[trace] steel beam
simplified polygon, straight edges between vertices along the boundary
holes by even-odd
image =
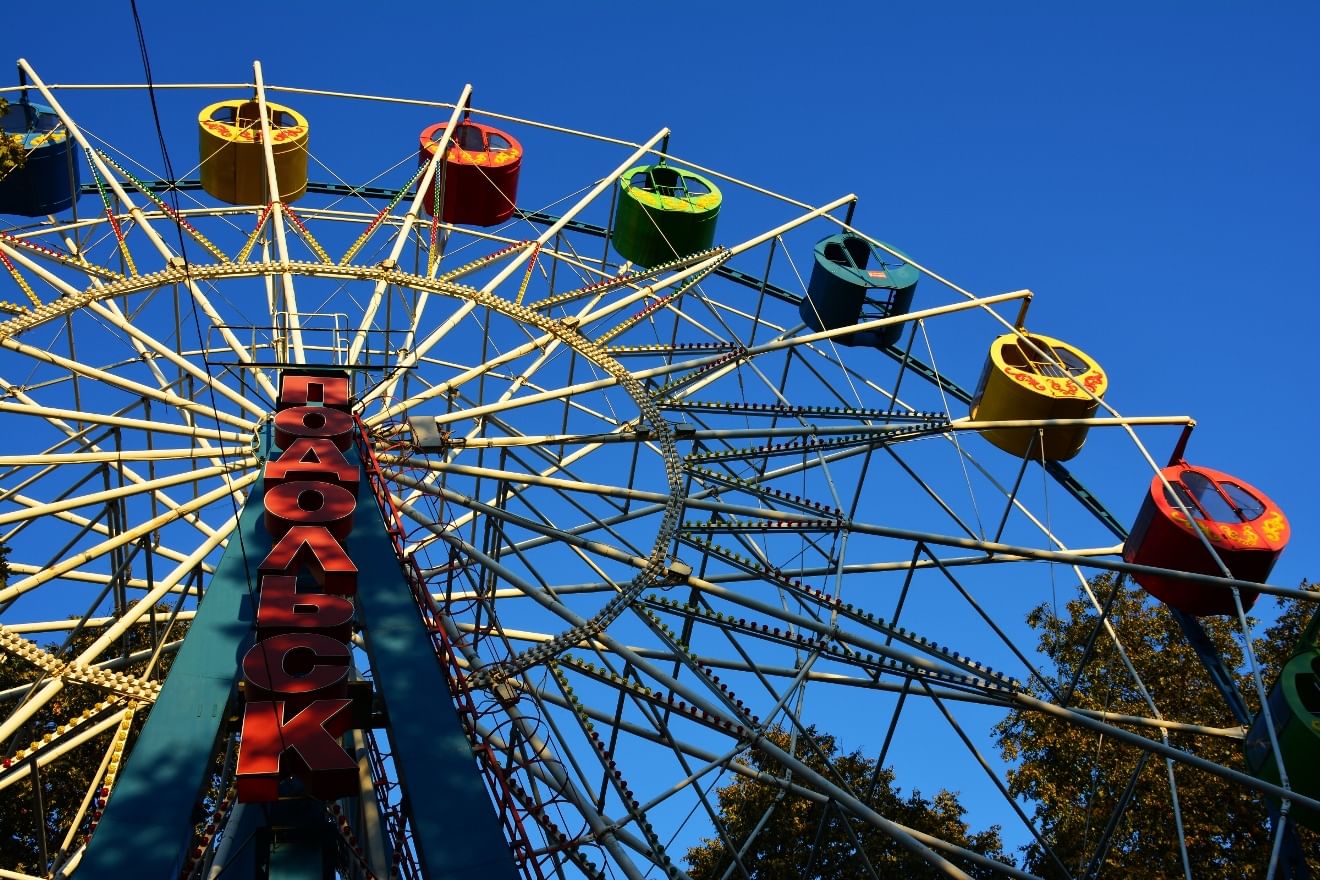
[[[210,580],[206,593],[159,696],[134,747],[78,869],[79,878],[177,877],[184,866],[221,726],[227,716],[239,664],[254,637],[256,566],[272,545],[262,520],[262,488],[255,485],[237,525],[242,539],[230,541]]]

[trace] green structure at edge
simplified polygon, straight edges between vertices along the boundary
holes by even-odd
[[[1285,663],[1270,694],[1268,703],[1291,790],[1320,800],[1320,613],[1310,621],[1290,659]],[[1279,768],[1269,741],[1265,712],[1260,712],[1252,725],[1245,742],[1246,763],[1251,773],[1260,779],[1277,785],[1281,784]],[[1320,830],[1320,814],[1294,804],[1289,811],[1290,819],[1314,830]]]

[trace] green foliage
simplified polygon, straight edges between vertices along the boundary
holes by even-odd
[[[21,147],[16,145],[14,140],[7,136],[0,135],[0,177],[15,167],[22,167],[26,157]],[[4,117],[8,108],[8,103],[4,98],[0,98],[0,117]]]
[[[39,770],[39,793],[35,790],[33,774],[0,791],[0,868],[43,877],[48,871],[41,858],[43,831],[48,857],[58,852],[115,732],[113,727]],[[3,746],[5,755],[11,755],[107,698],[105,690],[70,682]],[[0,652],[0,692],[29,686],[42,675],[34,665],[5,652]],[[119,647],[125,654],[152,648],[152,623],[144,622],[130,629]],[[78,633],[65,645],[49,644],[42,647],[66,661],[90,645],[98,633],[90,630]],[[170,610],[160,606],[156,616],[157,633],[168,641],[180,640],[186,632],[187,621],[177,622],[166,636],[163,629]],[[163,678],[174,655],[164,652],[151,678]],[[141,676],[146,670],[146,658],[124,666],[124,672]],[[137,714],[128,741],[130,747],[147,714],[145,708]],[[11,701],[0,706],[5,716],[17,705]],[[81,842],[75,837],[71,849]]]
[[[1104,829],[1135,772],[1144,751],[1033,711],[1012,712],[996,729],[1002,756],[1017,766],[1009,774],[1010,791],[1033,802],[1039,827],[1061,860],[1077,876],[1083,876]],[[1111,615],[1127,653],[1165,719],[1230,729],[1237,725],[1166,606],[1149,599],[1138,587],[1123,587],[1116,594]],[[1266,876],[1271,844],[1266,807],[1259,796],[1212,774],[1176,763],[1176,781],[1193,877],[1233,880]],[[1097,877],[1180,876],[1182,871],[1165,762],[1152,756],[1141,768],[1129,808],[1123,812]],[[1146,717],[1152,714],[1111,639],[1102,631],[1077,681],[1069,706]],[[1028,622],[1039,634],[1039,650],[1052,660],[1057,675],[1051,685],[1060,692],[1077,673],[1099,615],[1088,599],[1078,596],[1060,618],[1043,605],[1029,615]],[[1267,689],[1316,605],[1311,602],[1285,602],[1278,622],[1259,636],[1254,647]],[[1223,616],[1201,620],[1228,667],[1240,674],[1239,687],[1254,712],[1259,705],[1240,642],[1235,640],[1236,622]],[[1245,771],[1240,740],[1171,731],[1170,744],[1228,767]],[[1037,844],[1025,849],[1026,869],[1046,877],[1058,876],[1057,869]],[[1312,873],[1320,869],[1320,835],[1302,830],[1303,847]],[[1091,582],[1102,603],[1114,588],[1107,574]],[[1155,730],[1134,727],[1140,734],[1156,738]],[[1035,684],[1036,695],[1048,698],[1042,686]]]
[[[874,876],[920,878],[940,876],[926,863],[883,834],[845,816],[838,808],[791,795],[781,798],[775,787],[740,776],[718,791],[719,815],[731,840],[740,847],[769,810],[769,817],[742,859],[753,880],[860,880]],[[844,783],[884,817],[1001,861],[1010,861],[1003,851],[997,827],[972,834],[962,818],[964,811],[955,794],[942,790],[929,800],[916,791],[905,797],[894,786],[894,773],[886,767],[876,774],[876,761],[856,751],[840,755],[834,737],[812,733],[821,753],[805,747],[800,738],[794,755],[814,770]],[[708,839],[685,855],[692,880],[711,880],[722,877],[731,860],[723,840]],[[755,748],[743,761],[747,766],[782,778],[785,770],[764,752]],[[787,732],[775,731],[768,737],[786,752],[791,747]],[[966,864],[962,868],[976,877],[995,876],[992,872]],[[859,839],[875,874],[857,856]]]

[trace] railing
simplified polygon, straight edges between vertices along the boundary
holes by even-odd
[[[466,736],[469,740],[520,874],[528,880],[544,880],[544,875],[525,829],[522,806],[509,783],[505,770],[493,748],[478,735],[478,721],[484,713],[478,709],[455,649],[441,623],[441,614],[429,590],[420,566],[406,548],[406,534],[400,513],[391,496],[375,455],[366,425],[357,417],[357,448],[371,488],[404,574],[445,675]]]

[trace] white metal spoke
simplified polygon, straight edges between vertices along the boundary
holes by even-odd
[[[0,525],[86,506],[94,505],[136,494],[229,473],[235,470],[256,466],[255,458],[248,458],[230,464],[211,467],[137,484],[129,484],[123,487],[66,499],[37,507],[30,507],[25,511],[0,514]]]
[[[187,359],[177,354],[170,348],[136,327],[131,321],[127,321],[122,314],[113,304],[105,304],[93,302],[89,304],[88,308],[112,323],[117,328],[146,348],[170,361],[174,365],[208,386],[258,419],[263,418],[266,414],[262,407],[235,391],[224,383],[219,381]]]
[[[175,519],[181,514],[197,510],[229,494],[235,489],[245,487],[255,482],[261,474],[253,472],[181,505],[178,511],[169,511],[128,530],[41,572],[20,580],[0,590],[0,601],[6,601],[79,567],[102,555],[125,545]]]
[[[471,84],[451,103],[274,85],[257,62],[249,84],[155,85],[169,114],[227,91],[255,99],[261,136],[244,145],[266,188],[258,206],[223,203],[206,161],[161,186],[156,142],[125,134],[100,106],[135,86],[48,85],[20,60],[26,87],[0,87],[11,106],[29,92],[53,110],[85,180],[73,209],[42,218],[0,218],[0,379],[0,543],[8,547],[0,646],[18,674],[0,693],[0,787],[10,794],[71,769],[94,771],[61,809],[38,876],[72,874],[124,752],[91,744],[150,710],[164,658],[196,618],[266,462],[280,454],[272,413],[284,371],[335,369],[348,374],[361,474],[357,513],[383,511],[449,689],[417,700],[453,699],[504,826],[543,876],[685,877],[684,851],[702,840],[740,877],[787,810],[812,809],[824,834],[853,849],[859,876],[882,875],[878,849],[938,876],[1030,875],[898,823],[876,804],[899,792],[961,790],[969,835],[1009,808],[1004,850],[1033,846],[1071,872],[1104,854],[1092,839],[1128,807],[1097,810],[1080,857],[1018,796],[996,724],[1026,717],[1166,763],[1154,774],[1161,804],[1186,802],[1188,770],[1222,781],[1239,801],[1320,807],[1283,760],[1285,738],[1271,738],[1280,786],[1202,757],[1201,745],[1248,738],[1243,709],[1230,720],[1183,717],[1142,663],[1131,621],[1112,615],[1093,579],[1162,576],[1238,595],[1237,624],[1250,642],[1249,601],[1256,593],[1313,602],[1316,594],[1256,580],[1158,568],[1125,561],[1121,511],[1149,484],[1159,442],[1196,425],[1191,416],[1118,412],[1119,382],[1089,415],[987,410],[974,404],[984,340],[1010,331],[1045,370],[1069,371],[1024,330],[1029,290],[982,295],[911,259],[920,292],[900,306],[895,249],[853,228],[854,195],[811,206],[672,154],[666,128],[639,144],[474,107]],[[356,131],[407,132],[420,111],[448,121],[428,157],[414,139],[368,150],[318,121],[308,187],[295,212],[282,201],[271,100],[305,101],[317,120],[352,120]],[[1073,699],[1074,684],[1097,668],[1065,669],[1039,648],[1037,619],[1076,599],[1097,621],[1091,638],[1122,674],[1122,706]],[[392,839],[417,794],[388,753],[403,706],[388,705],[384,730],[352,734],[364,752],[374,736],[380,829],[361,836],[383,873],[387,848],[405,858],[418,848]],[[1090,432],[1086,448],[1066,464],[990,448],[1007,432]],[[201,854],[191,872],[223,870],[224,815],[188,848]],[[429,195],[473,171],[458,220],[430,217]],[[473,159],[473,133],[490,122],[525,151]],[[721,807],[720,788],[749,785],[761,804],[743,827]],[[352,635],[354,673],[379,683],[373,629]],[[879,758],[895,775],[856,777],[828,748]],[[722,190],[716,201],[669,183],[664,171],[703,174]],[[719,229],[688,244],[683,223],[718,202]],[[832,249],[843,235],[872,246],[867,264],[845,267]],[[516,210],[502,226],[473,223],[484,200]],[[1192,861],[1187,803],[1179,805],[1171,837]],[[1249,654],[1256,702],[1269,695],[1267,675]],[[653,246],[649,266],[625,256],[638,241]],[[67,708],[90,693],[101,701],[85,714]],[[220,722],[227,755],[236,749],[233,723]],[[0,860],[0,876],[28,876],[26,867]],[[1270,838],[1281,864],[1290,845],[1276,829]],[[520,168],[520,196],[498,169]],[[836,280],[861,299],[834,302]]]
[[[139,419],[109,416],[81,411],[35,405],[17,404],[0,401],[0,412],[37,416],[43,418],[53,420],[90,422],[96,424],[182,436],[188,436],[220,441],[245,441],[249,439],[248,435],[235,432]]]
[[[471,100],[472,84],[466,84],[456,102],[441,139],[436,144],[433,155],[428,162],[399,229],[387,260],[390,264],[398,262],[418,216],[422,201],[435,179],[436,172],[447,153],[462,110]],[[369,301],[363,310],[361,323],[350,347],[347,360],[348,364],[357,364],[369,330],[379,308],[381,299],[386,289],[386,282],[380,281],[375,285]],[[411,339],[404,345],[411,348]]]
[[[278,258],[281,264],[288,265],[289,259],[284,216],[285,206],[282,201],[275,160],[271,121],[265,94],[265,88],[260,61],[253,63],[256,99],[259,109],[268,196],[268,204],[272,205],[271,220],[274,230]],[[293,348],[291,353],[293,362],[300,364],[306,363],[300,313],[294,288],[292,273],[286,269],[279,276],[286,319]]]
[[[575,205],[546,229],[536,241],[538,245],[550,240],[567,225],[570,221],[616,181],[624,172],[668,133],[668,129],[662,129],[594,187]],[[466,304],[439,328],[418,344],[415,349],[400,359],[399,368],[406,369],[431,350],[476,303],[473,299]],[[509,278],[531,255],[531,249],[523,249],[516,254],[492,280],[483,285],[480,292],[489,293]],[[392,380],[380,389],[369,394],[363,399],[366,403],[383,393],[392,393],[396,379]]]
[[[68,453],[45,453],[26,455],[0,455],[0,467],[23,467],[56,464],[84,464],[156,461],[173,461],[203,458],[230,458],[238,456],[247,457],[252,453],[249,446],[229,446],[208,448],[199,447],[108,451],[92,451]]]
[[[111,528],[104,523],[69,511],[60,510],[50,513],[51,518],[86,528],[95,533],[109,537],[114,537]],[[27,509],[37,511],[45,507],[47,502],[21,494],[10,494],[5,500],[22,505]],[[180,561],[187,556],[168,546],[155,547],[155,552],[165,557]],[[12,541],[14,537],[32,518],[24,517],[19,520],[19,524],[0,537],[7,541]],[[191,515],[188,511],[179,506],[169,508],[177,515],[185,518]],[[85,573],[72,569],[62,576],[72,578]],[[207,525],[205,533],[210,534],[214,531]],[[45,571],[37,569],[33,573]],[[17,572],[16,566],[10,566]]]
[[[145,385],[118,377],[111,373],[27,346],[12,339],[2,339],[0,345],[37,360],[58,366],[85,377],[117,386],[130,392],[194,414],[201,414],[230,425],[248,429],[255,427],[255,423],[250,420],[213,410],[170,392],[160,391]]]

